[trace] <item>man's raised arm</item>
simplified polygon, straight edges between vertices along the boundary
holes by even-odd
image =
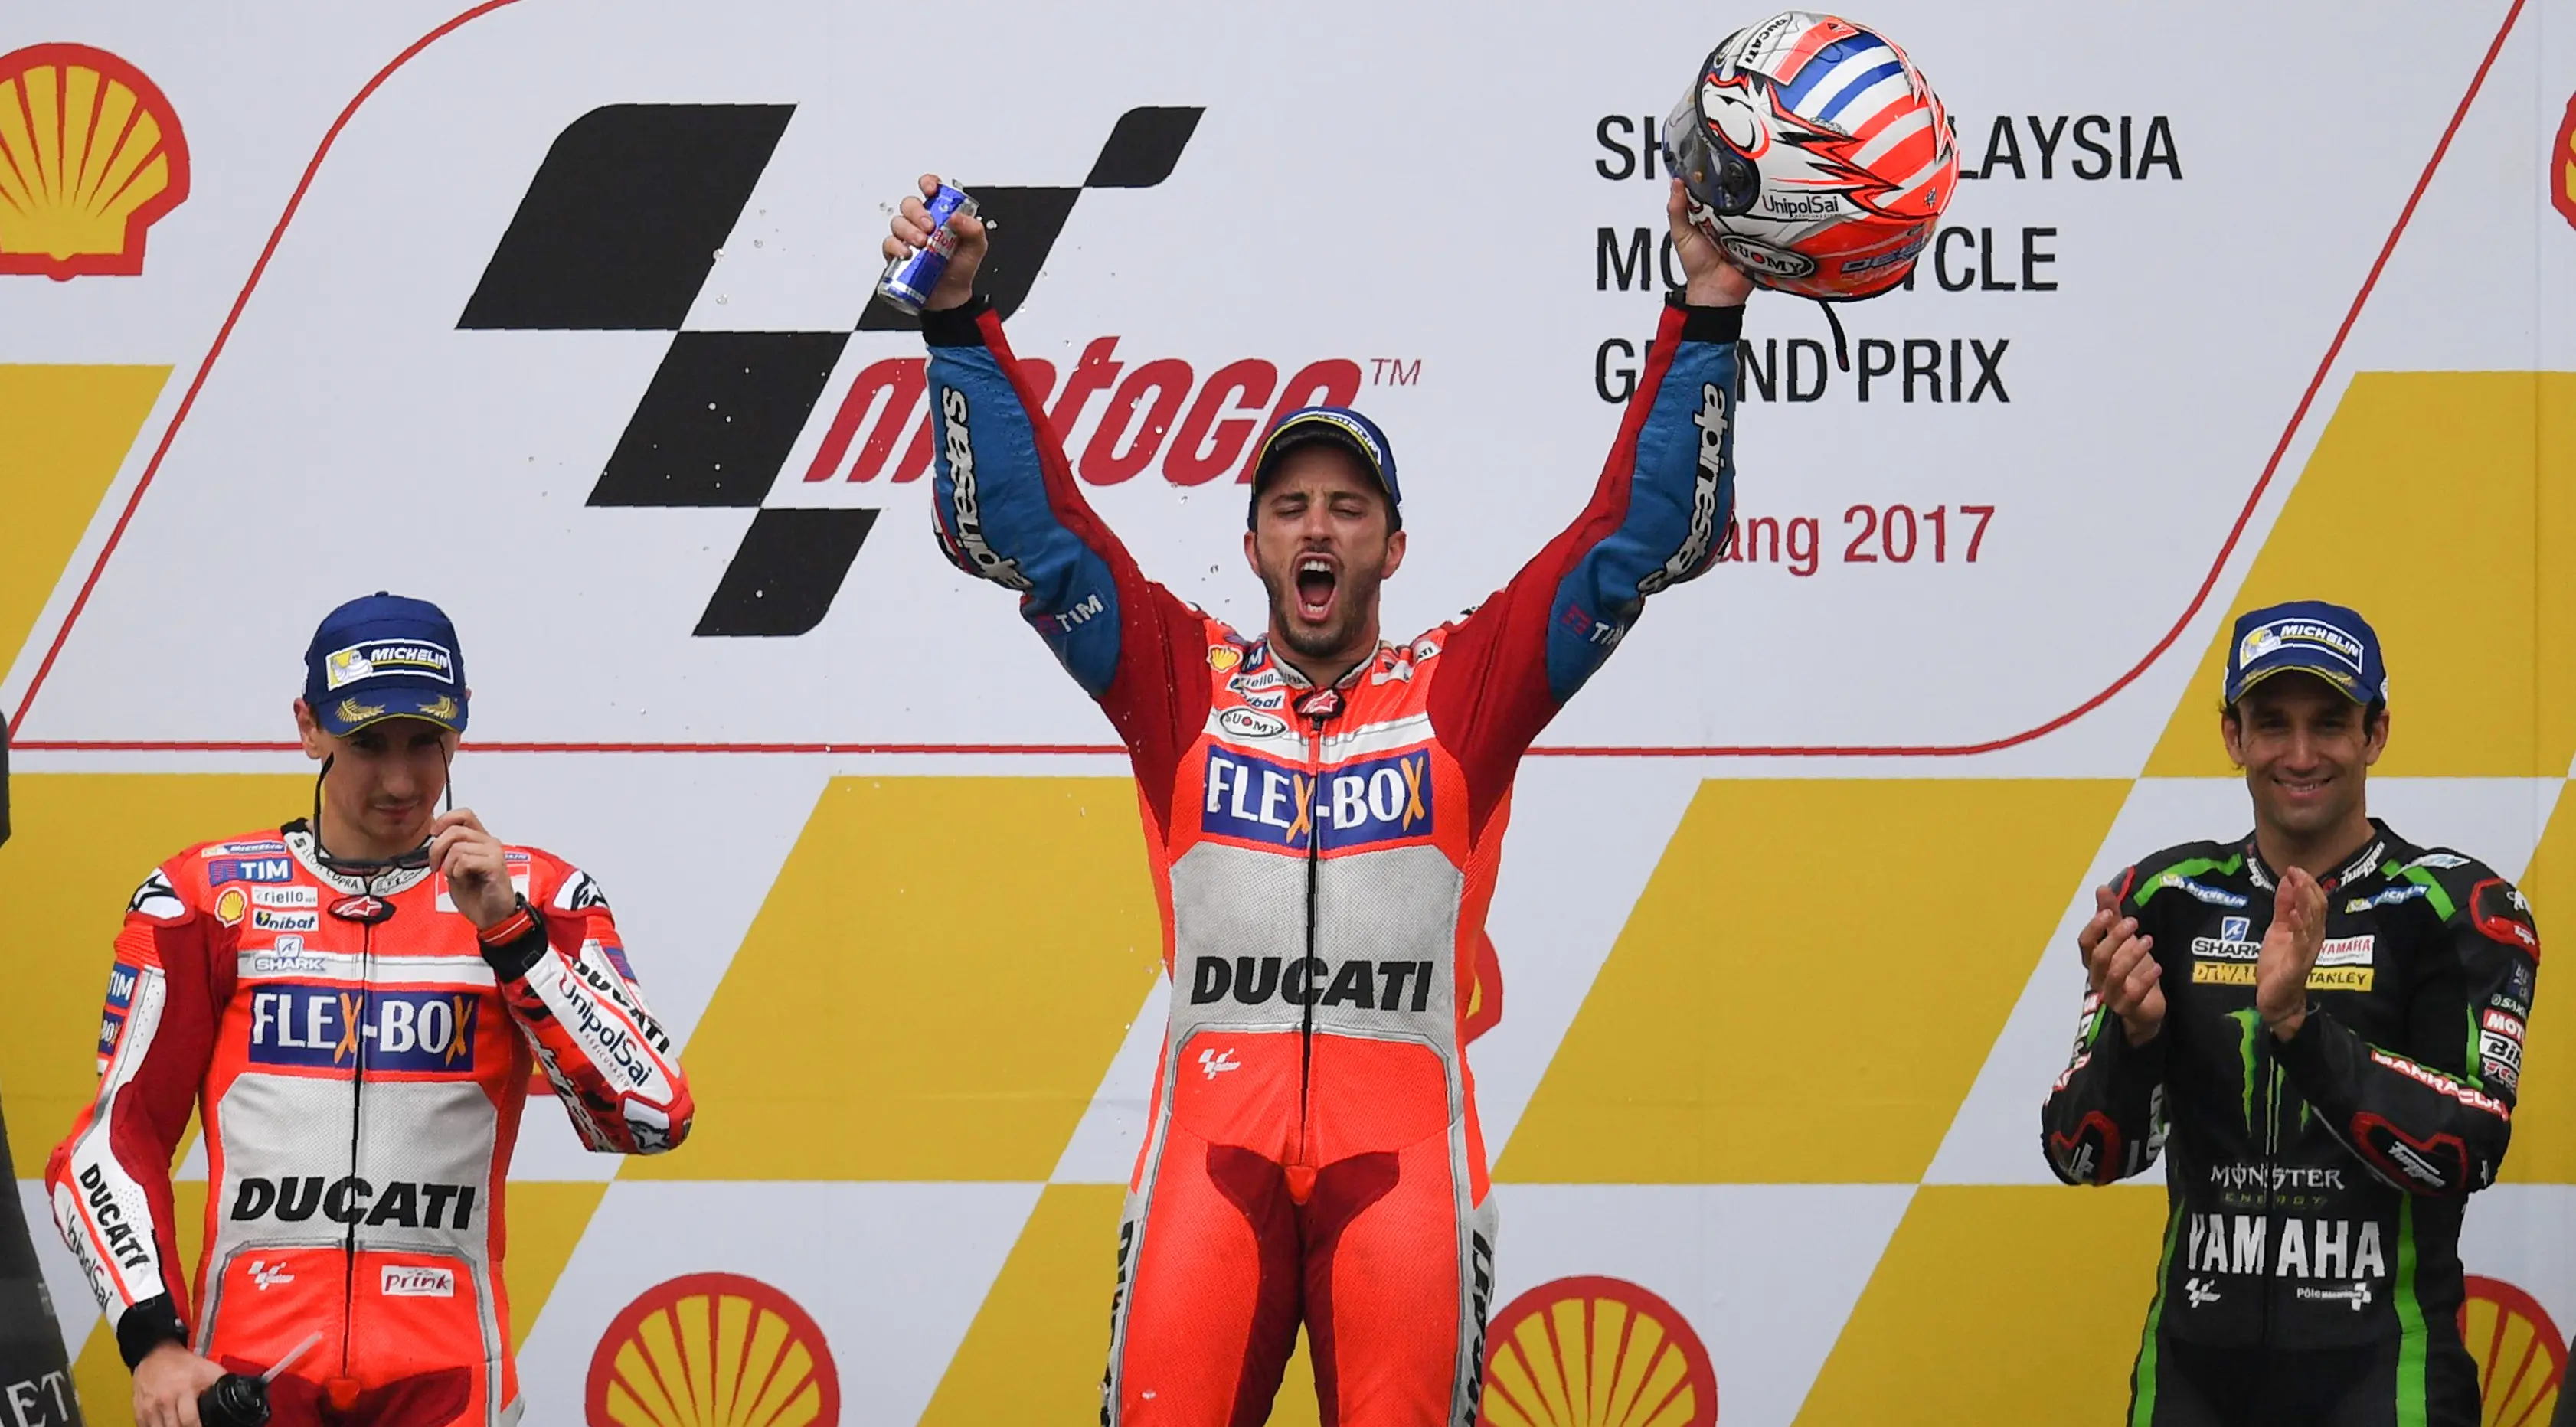
[[[1021,613],[1084,690],[1103,705],[1148,776],[1189,744],[1205,716],[1207,671],[1202,618],[1164,588],[1145,579],[1130,554],[1084,500],[1056,431],[1042,417],[1042,397],[1028,386],[996,315],[972,287],[988,241],[979,220],[962,214],[949,222],[957,249],[922,312],[934,437],[933,511],[941,550],[957,568],[1019,592]],[[930,237],[920,198],[905,199],[884,246],[890,259]],[[936,191],[936,178],[924,176],[924,193]]]
[[[1647,596],[1703,574],[1718,557],[1733,508],[1733,432],[1739,385],[1736,345],[1750,282],[1687,220],[1684,193],[1676,180],[1667,203],[1673,241],[1689,278],[1687,290],[1668,299],[1639,384],[1589,502],[1577,518],[1451,636],[1444,654],[1453,671],[1434,692],[1431,716],[1468,764],[1471,781],[1499,789],[1524,748],[1594,672],[1635,622]],[[1485,664],[1485,678],[1460,679],[1458,664]]]

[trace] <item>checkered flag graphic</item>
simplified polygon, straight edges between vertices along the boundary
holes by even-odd
[[[543,160],[457,324],[465,330],[668,330],[673,338],[587,499],[590,507],[753,508],[757,513],[693,630],[698,637],[795,636],[812,631],[827,614],[879,511],[764,507],[852,332],[917,328],[918,322],[872,301],[849,330],[776,332],[686,331],[686,318],[795,111],[792,105],[626,105],[597,108],[565,127]],[[1081,186],[967,186],[998,230],[982,282],[1005,318],[1023,303],[1081,194],[1092,189],[1153,187],[1172,173],[1204,110],[1190,107],[1139,107],[1122,114]]]

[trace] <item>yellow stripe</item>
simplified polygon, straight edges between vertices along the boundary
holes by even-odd
[[[2231,773],[2218,730],[2221,676],[2235,615],[2284,600],[2323,599],[2356,607],[2380,634],[2392,685],[2393,735],[2380,774],[2444,776],[2563,776],[2576,750],[2576,466],[2576,374],[2515,372],[2367,373],[2354,378],[2146,767],[2149,776],[2211,776]]]
[[[166,366],[49,366],[0,364],[0,499],[9,517],[0,523],[0,673],[20,651],[132,445],[171,369]]]
[[[1802,1427],[1947,1427],[1961,1423],[2107,1423],[2120,1419],[2142,1316],[2152,1295],[2166,1205],[2160,1187],[2123,1187],[2080,1191],[2051,1186],[1923,1186],[1915,1196],[1795,1420]],[[2008,1343],[2011,1370],[1981,1370]]]
[[[195,842],[265,826],[273,827],[310,807],[311,780],[293,775],[21,774],[12,779],[14,836],[0,859],[0,906],[9,907],[15,924],[9,987],[12,1033],[0,1038],[0,1093],[5,1093],[10,1155],[21,1174],[35,1177],[79,1110],[97,1089],[96,1040],[115,938],[132,892],[159,862]]]
[[[974,1427],[997,1423],[1091,1422],[1098,1417],[1115,1277],[1115,1253],[1124,1189],[1116,1185],[1049,1185],[1044,1191],[920,1420],[922,1427]]]
[[[683,1055],[701,1111],[691,1140],[674,1154],[627,1162],[625,1176],[682,1180],[1046,1180],[1160,967],[1161,938],[1131,781],[1121,778],[838,778],[828,785]]]
[[[1925,1170],[2040,956],[2070,954],[2048,943],[2128,789],[2127,780],[1717,780],[1702,784],[1497,1165],[1497,1180],[1552,1183],[1907,1182]]]

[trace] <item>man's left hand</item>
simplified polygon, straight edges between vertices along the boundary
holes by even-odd
[[[507,919],[515,909],[518,895],[511,881],[502,842],[489,832],[470,809],[458,808],[440,815],[432,824],[429,863],[445,876],[453,905],[482,931]]]
[[[1690,198],[1681,180],[1674,178],[1668,194],[1667,211],[1672,240],[1686,277],[1685,301],[1694,306],[1731,307],[1744,305],[1754,284],[1689,218]]]
[[[2283,875],[2276,893],[2273,920],[2258,950],[2256,1008],[2262,1020],[2277,1038],[2286,1041],[2297,1035],[2306,1015],[2308,975],[2321,954],[2326,913],[2326,896],[2313,875],[2294,866]]]

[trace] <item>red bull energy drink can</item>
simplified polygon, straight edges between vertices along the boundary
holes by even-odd
[[[890,261],[876,289],[879,298],[907,315],[917,316],[942,277],[955,251],[956,239],[947,222],[956,214],[975,215],[979,212],[977,201],[961,190],[943,183],[926,205],[931,234],[928,243],[907,256]]]

